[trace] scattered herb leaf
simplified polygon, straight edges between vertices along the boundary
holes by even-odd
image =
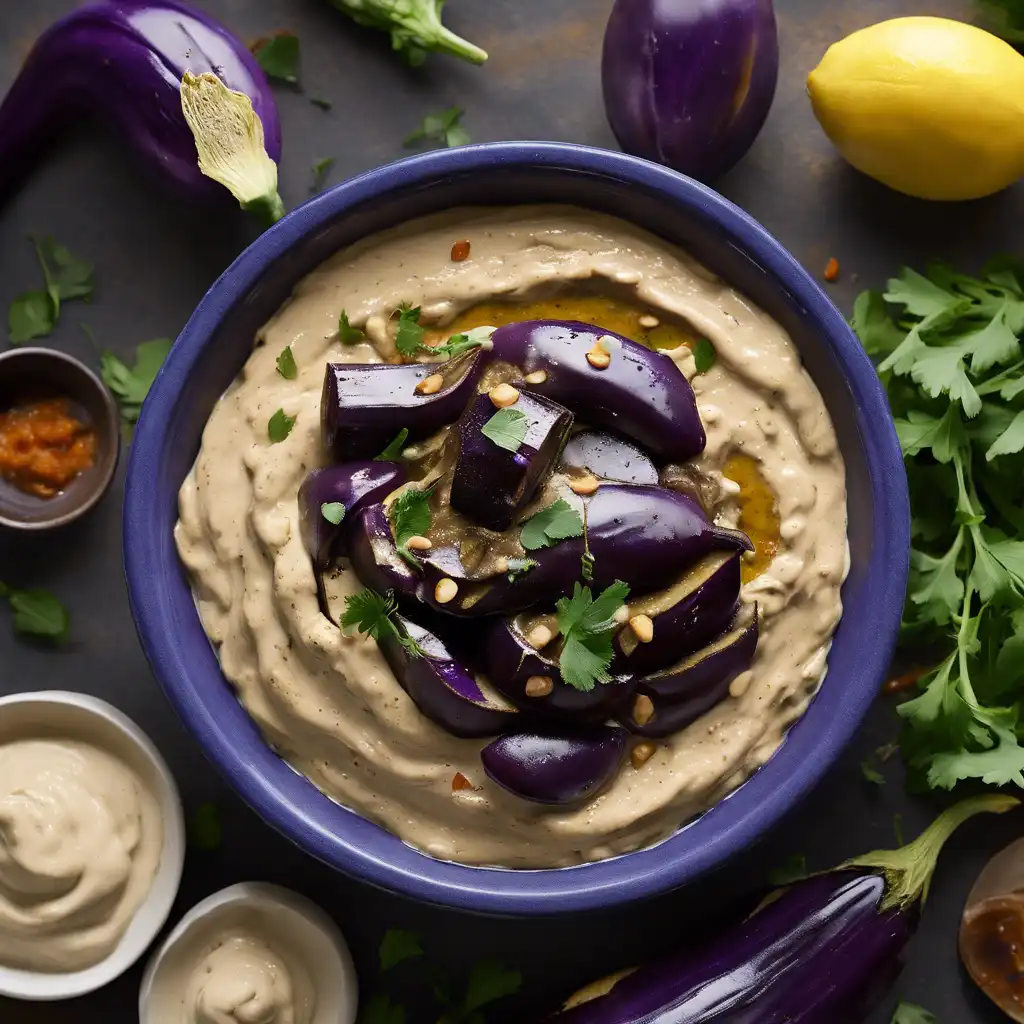
[[[312,174],[313,178],[310,190],[313,192],[317,192],[321,190],[326,181],[327,177],[335,162],[335,158],[330,156],[316,159],[312,166]]]
[[[346,598],[345,610],[340,623],[342,630],[353,627],[377,641],[392,638],[398,641],[411,656],[421,656],[424,652],[418,643],[398,628],[392,617],[397,612],[397,605],[391,591],[384,597],[370,589],[366,589]]]
[[[380,971],[387,971],[402,962],[409,959],[422,956],[423,951],[419,937],[414,933],[400,929],[390,929],[384,935],[379,948]]]
[[[528,558],[510,558],[507,560],[508,568],[507,576],[509,583],[514,582],[519,577],[535,567],[539,564],[536,559]]]
[[[392,1003],[390,997],[379,993],[372,996],[360,1013],[357,1024],[406,1024],[406,1012],[403,1006]]]
[[[473,966],[467,985],[467,990],[462,1005],[462,1014],[467,1016],[497,1000],[516,993],[521,986],[521,974],[517,971],[507,969],[496,963],[489,961],[482,961]]]
[[[410,538],[428,533],[431,525],[432,515],[429,503],[432,490],[419,490],[415,488],[408,488],[390,503],[388,512],[398,553],[418,569],[420,564],[406,546]]]
[[[556,602],[558,626],[563,638],[563,645],[559,661],[563,681],[581,691],[591,691],[597,683],[608,683],[611,678],[607,671],[613,655],[612,637],[619,624],[612,617],[625,602],[630,588],[621,581],[615,581],[595,599],[589,587],[575,583],[572,599],[563,597]]]
[[[899,744],[896,742],[890,742],[876,748],[875,753],[879,760],[884,764],[895,754],[899,752]]]
[[[93,265],[74,256],[64,247],[48,236],[40,237],[33,236],[37,257],[43,272],[47,288],[47,292],[52,302],[54,320],[58,318],[61,301],[91,298],[93,289],[92,283]]]
[[[861,761],[860,768],[863,777],[866,781],[874,785],[883,786],[886,781],[884,776],[873,766],[867,761]]]
[[[462,108],[454,106],[442,112],[425,116],[420,127],[406,137],[403,144],[408,147],[427,142],[452,148],[467,144],[471,138],[460,123],[464,112]]]
[[[292,33],[284,31],[258,41],[253,45],[252,50],[261,68],[269,78],[286,82],[293,85],[298,83],[299,77],[300,45],[299,38]]]
[[[523,523],[519,541],[525,550],[531,551],[549,547],[560,540],[582,536],[584,531],[583,520],[579,512],[560,497],[551,505],[539,511]]]
[[[355,328],[350,325],[348,316],[346,311],[342,310],[339,317],[339,326],[338,330],[340,342],[344,345],[354,345],[360,343],[364,340],[365,334],[362,330]]]
[[[13,626],[16,633],[49,638],[58,643],[63,643],[67,639],[70,623],[68,612],[58,599],[44,589],[38,588],[19,589],[0,582],[0,597],[6,599],[13,614]]]
[[[222,842],[222,828],[218,806],[211,802],[204,802],[197,807],[188,824],[187,834],[190,847],[198,850],[209,851],[219,848]]]
[[[702,337],[698,339],[693,348],[693,353],[696,369],[698,373],[705,373],[713,367],[717,359],[717,353],[711,341]]]
[[[324,519],[334,525],[340,524],[344,518],[346,510],[345,505],[340,502],[321,503],[321,513]]]
[[[793,883],[807,876],[808,870],[806,856],[802,854],[793,854],[775,868],[769,872],[768,881],[770,885],[782,887]]]
[[[290,345],[285,347],[279,355],[276,362],[277,369],[279,373],[283,378],[291,380],[296,379],[298,374],[298,368]]]
[[[393,461],[400,458],[409,436],[409,428],[402,428],[396,436],[385,448],[379,455],[375,456],[375,461]]]
[[[406,305],[399,308],[399,319],[396,332],[395,347],[399,354],[407,358],[411,358],[420,352],[423,347],[424,328],[419,324],[421,308],[417,307],[412,308]]]
[[[13,345],[22,344],[31,340],[49,335],[53,329],[55,322],[55,316],[51,299],[45,291],[30,291],[19,294],[12,302],[8,311],[8,338]]]
[[[117,399],[122,418],[130,426],[138,421],[142,405],[158,372],[173,344],[171,339],[155,339],[139,344],[136,348],[135,364],[131,369],[109,350],[102,352],[100,357],[101,377]]]
[[[470,351],[479,347],[489,340],[496,328],[488,326],[482,326],[470,330],[466,332],[453,335],[445,343],[434,346],[422,345],[421,350],[437,357],[444,356],[451,360],[467,351]]]
[[[271,417],[268,423],[268,437],[272,443],[279,443],[285,440],[289,435],[296,421],[296,417],[292,417],[285,414],[283,410],[279,408]]]
[[[524,440],[529,429],[529,422],[527,416],[519,410],[512,408],[503,408],[497,410],[481,428],[481,433],[499,447],[510,452],[517,452]]]
[[[309,99],[312,104],[325,111],[328,111],[332,109],[332,103],[326,99],[320,97],[310,96]]]
[[[891,1024],[939,1024],[936,1016],[918,1005],[907,1003],[901,1000],[895,1010],[891,1019]]]

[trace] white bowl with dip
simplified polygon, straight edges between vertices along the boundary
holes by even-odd
[[[223,1019],[235,1019],[231,1013],[244,1003],[250,1012],[256,1005],[267,1020],[294,1020],[295,1024],[355,1024],[358,1004],[358,982],[347,943],[334,922],[310,900],[290,890],[269,883],[249,882],[234,884],[207,897],[186,914],[148,964],[140,989],[139,1024],[191,1024],[223,1014]]]
[[[39,691],[0,697],[0,994],[24,1000],[55,1000],[76,997],[102,987],[128,969],[144,952],[167,919],[180,882],[185,854],[185,826],[179,794],[168,766],[144,732],[116,708],[96,698],[66,691]],[[12,889],[22,894],[17,904],[5,895]],[[40,923],[45,917],[52,925],[45,933]]]

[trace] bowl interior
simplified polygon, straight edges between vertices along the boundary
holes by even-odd
[[[672,172],[620,154],[555,144],[494,144],[411,158],[356,178],[305,204],[257,241],[216,283],[192,318],[151,389],[133,445],[125,502],[125,558],[133,609],[144,648],[162,685],[207,752],[255,809],[309,852],[360,878],[422,899],[482,911],[533,914],[608,905],[667,890],[690,880],[753,841],[815,783],[850,738],[875,695],[895,642],[905,586],[909,544],[909,512],[901,458],[885,399],[872,367],[841,315],[809,276],[758,224],[709,189]],[[339,248],[376,231],[452,206],[537,203],[567,203],[617,215],[681,246],[776,318],[790,332],[832,415],[846,465],[851,569],[843,590],[844,614],[834,639],[829,673],[821,692],[771,761],[730,797],[659,846],[592,865],[530,872],[468,867],[434,860],[325,797],[272,753],[225,681],[199,621],[173,542],[177,491],[195,457],[206,418],[251,351],[255,331],[273,314],[298,280]]]

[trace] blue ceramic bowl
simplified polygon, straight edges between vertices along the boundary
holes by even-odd
[[[710,189],[670,170],[618,153],[562,144],[502,143],[441,151],[401,161],[349,180],[292,212],[253,243],[213,285],[185,327],[149,393],[132,446],[125,496],[124,554],[132,611],[153,671],[178,713],[231,784],[268,822],[314,856],[354,877],[422,900],[480,912],[534,914],[604,907],[656,894],[690,881],[754,842],[814,786],[850,739],[879,690],[899,625],[908,565],[910,512],[900,451],[886,401],[871,364],[840,313],[795,259],[756,222]],[[791,334],[832,415],[846,464],[851,568],[842,593],[844,606],[822,690],[773,758],[735,793],[661,845],[606,861],[569,868],[529,871],[471,867],[435,860],[325,796],[272,752],[225,680],[199,620],[172,538],[177,492],[195,457],[204,425],[215,403],[249,356],[255,332],[288,296],[295,283],[343,245],[421,215],[464,204],[517,204],[540,202],[572,203],[620,216],[680,245],[779,320]]]

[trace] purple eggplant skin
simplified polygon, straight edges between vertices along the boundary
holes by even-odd
[[[630,732],[649,738],[660,738],[680,731],[709,711],[728,696],[730,682],[752,664],[758,640],[758,619],[755,605],[753,620],[748,625],[729,632],[705,648],[663,671],[638,680],[636,686],[637,693],[648,696],[654,705],[654,715],[642,725],[637,723],[629,710],[618,718]]]
[[[337,461],[372,458],[382,451],[402,428],[409,429],[408,443],[424,439],[443,427],[456,421],[473,395],[483,365],[480,349],[446,363],[370,364],[327,364],[321,402],[321,430],[324,446]],[[417,393],[416,387],[422,380],[438,372],[445,378],[445,384],[438,392],[427,395]]]
[[[578,723],[601,723],[625,709],[635,689],[635,682],[630,676],[614,676],[609,683],[596,685],[589,691],[581,691],[564,683],[557,663],[544,657],[528,643],[513,621],[504,620],[495,623],[488,629],[484,642],[487,678],[498,692],[521,708],[549,718]],[[554,685],[551,693],[540,697],[528,697],[525,691],[527,681],[534,676],[550,677]]]
[[[564,733],[528,732],[507,734],[487,745],[480,754],[485,773],[492,781],[522,799],[549,805],[563,805],[577,803],[595,794],[616,774],[625,750],[626,733],[622,729],[602,726],[587,730],[578,730]]]
[[[459,446],[450,495],[451,507],[480,526],[499,532],[509,528],[518,514],[529,502],[539,486],[552,470],[564,445],[573,421],[573,414],[562,406],[543,397],[523,392],[511,408],[527,418],[527,432],[516,452],[501,447],[483,433],[485,426],[499,412],[487,394],[478,395],[466,408],[458,424]]]
[[[772,0],[616,0],[607,24],[602,57],[602,83],[607,119],[621,147],[628,153],[668,165],[698,180],[710,181],[726,172],[746,153],[763,126],[775,94],[779,65],[779,48]]]
[[[54,23],[38,38],[0,108],[0,202],[8,197],[45,143],[69,122],[90,115],[105,122],[124,138],[148,172],[182,198],[200,201],[221,201],[229,196],[223,186],[199,172],[195,143],[182,112],[179,88],[184,71],[215,73],[229,88],[248,95],[263,125],[266,152],[277,163],[281,154],[281,126],[269,82],[248,48],[208,13],[174,0],[112,0],[79,7]]]
[[[399,556],[385,507],[377,503],[364,508],[356,518],[348,538],[348,553],[352,567],[363,585],[381,594],[391,591],[403,606],[408,607],[419,600],[422,587],[421,575]]]
[[[438,636],[408,618],[397,616],[396,625],[422,648],[422,655],[413,655],[394,637],[382,638],[379,642],[380,649],[400,684],[424,715],[453,735],[464,738],[476,738],[494,736],[518,725],[523,716],[515,707],[489,696],[468,670],[456,658]]]
[[[566,445],[561,458],[561,464],[568,468],[588,471],[601,479],[647,486],[658,485],[658,471],[645,453],[630,443],[614,435],[600,431],[584,430],[573,435]]]
[[[605,329],[576,321],[537,320],[514,323],[498,328],[490,338],[493,358],[517,366],[525,376],[543,370],[547,375],[541,383],[517,382],[516,387],[527,388],[568,408],[582,421],[599,428],[613,430],[641,446],[657,463],[684,462],[701,453],[707,443],[691,386],[672,358]],[[609,365],[602,369],[593,367],[585,357],[603,336],[611,339]]]

